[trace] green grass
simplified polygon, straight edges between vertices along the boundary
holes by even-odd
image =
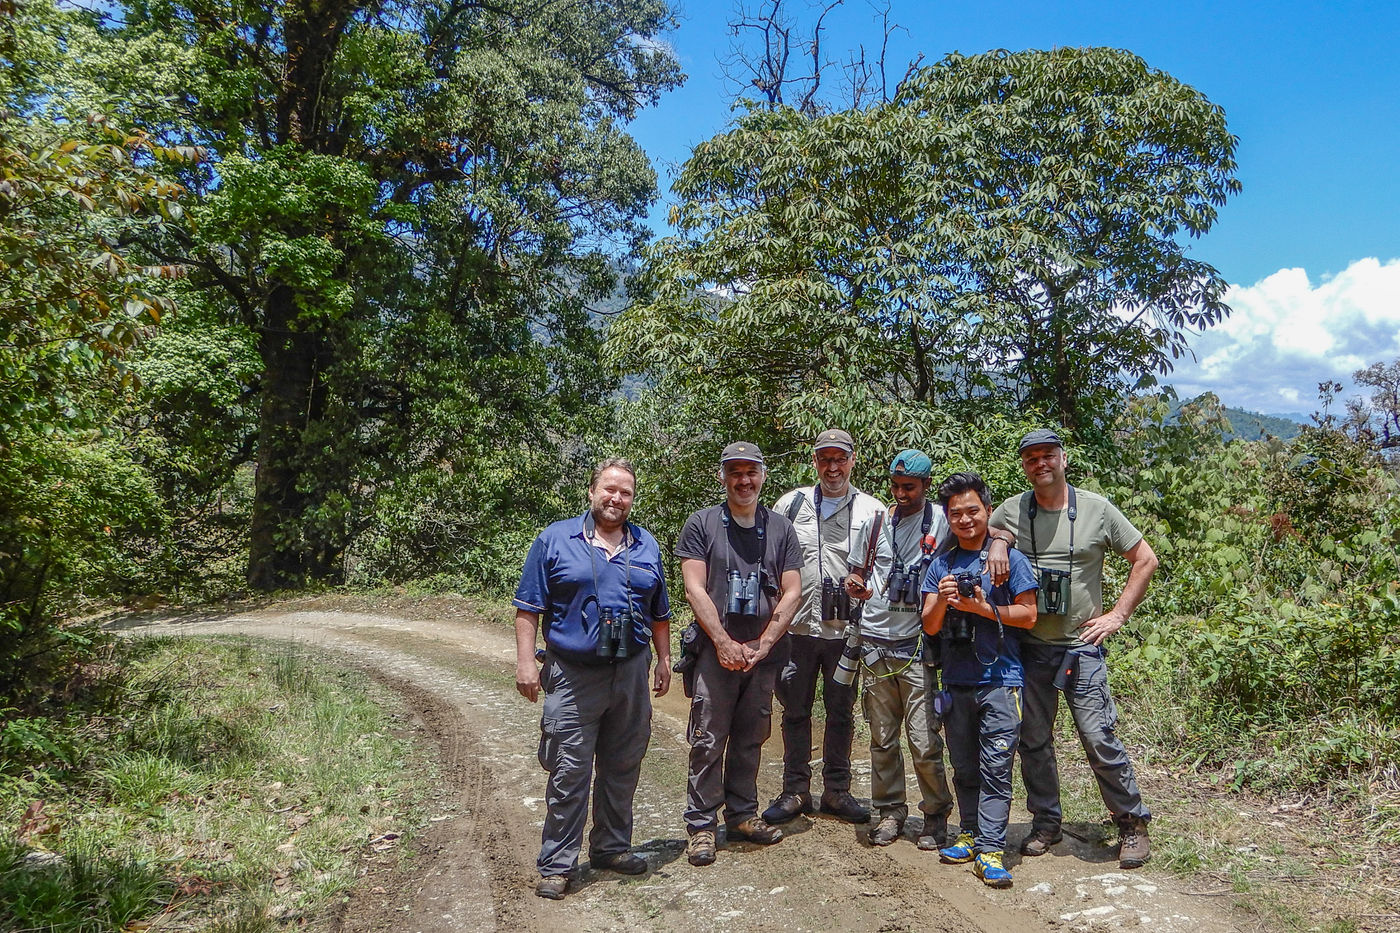
[[[412,829],[412,810],[431,782],[431,774],[406,740],[396,736],[398,699],[362,675],[326,666],[298,648],[245,640],[161,639],[136,645],[123,705],[92,723],[69,723],[60,744],[72,748],[72,767],[55,760],[23,770],[1,769],[0,773],[0,929],[57,931],[67,933],[117,929],[164,912],[180,916],[180,928],[254,932],[274,928],[279,917],[312,917],[323,914],[354,881],[366,841],[391,829],[402,834]],[[21,813],[34,800],[43,800],[41,825],[27,835],[28,847],[14,842]]]

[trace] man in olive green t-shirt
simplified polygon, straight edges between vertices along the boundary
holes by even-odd
[[[1053,737],[1059,694],[1063,692],[1102,795],[1120,829],[1120,867],[1139,868],[1151,854],[1146,827],[1151,815],[1142,800],[1130,758],[1116,733],[1117,711],[1107,683],[1104,641],[1118,631],[1141,601],[1158,562],[1151,546],[1125,516],[1103,496],[1068,485],[1064,474],[1069,461],[1059,435],[1042,428],[1027,434],[1020,443],[1020,456],[1032,491],[1005,500],[989,520],[996,540],[1015,545],[1030,558],[1040,583],[1038,617],[1034,628],[1022,639],[1024,717],[1018,749],[1033,829],[1019,847],[1023,855],[1042,855],[1062,839],[1059,785]],[[1130,562],[1129,577],[1117,602],[1106,613],[1103,609],[1102,584],[1104,559],[1112,551]],[[987,559],[994,577],[1005,552],[994,546]]]

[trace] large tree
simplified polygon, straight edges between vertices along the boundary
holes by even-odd
[[[424,383],[419,373],[461,374],[474,354],[531,358],[545,379],[512,384],[568,394],[570,377],[549,367],[550,348],[566,344],[586,302],[609,288],[602,252],[630,248],[641,234],[637,219],[654,193],[655,178],[645,156],[619,126],[680,79],[676,64],[657,36],[672,23],[664,0],[461,2],[457,0],[300,0],[284,4],[243,0],[132,0],[117,27],[96,31],[73,65],[93,94],[118,96],[158,136],[203,145],[213,156],[207,172],[191,181],[199,198],[191,234],[151,244],[210,292],[200,307],[253,336],[261,363],[248,581],[263,590],[341,576],[344,551],[360,524],[356,503],[394,477],[385,463],[430,460],[452,436],[414,437],[410,415],[441,401],[492,407],[495,384],[482,397]],[[458,335],[488,333],[501,338],[483,349]],[[492,419],[459,414],[457,421],[487,430]],[[486,385],[490,366],[472,371]]]
[[[782,425],[807,427],[823,417],[839,417],[882,434],[935,420],[932,411],[1029,407],[1071,426],[1090,427],[1123,392],[1169,370],[1192,332],[1222,318],[1224,282],[1210,265],[1188,257],[1182,239],[1209,230],[1219,206],[1239,187],[1223,112],[1198,92],[1125,52],[1105,49],[1061,49],[949,57],[909,75],[888,104],[813,117],[782,107],[753,109],[729,131],[699,145],[676,181],[676,233],[653,248],[647,269],[653,296],[629,313],[612,332],[617,363],[695,386],[722,379],[745,397],[772,399]]]

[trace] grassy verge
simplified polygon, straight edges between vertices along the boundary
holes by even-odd
[[[25,769],[0,768],[0,929],[72,931],[139,929],[160,917],[162,928],[255,932],[331,912],[355,879],[366,846],[394,847],[408,828],[408,815],[432,777],[407,741],[394,733],[402,723],[396,696],[359,674],[325,666],[295,647],[242,640],[155,639],[134,644],[126,685],[108,715],[51,727],[45,737],[58,757]]]

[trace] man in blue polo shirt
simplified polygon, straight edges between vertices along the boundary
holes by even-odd
[[[669,604],[659,547],[651,534],[626,520],[635,497],[635,471],[627,460],[611,457],[595,467],[589,489],[590,511],[548,526],[532,543],[516,594],[517,691],[532,702],[545,692],[538,759],[549,773],[536,894],[545,898],[562,899],[581,852],[592,774],[596,763],[594,822],[589,841],[591,866],[630,874],[645,873],[647,861],[631,852],[632,806],[642,760],[650,739],[651,703],[647,688],[652,643],[656,656],[654,693],[663,696],[670,684]],[[535,658],[536,639],[542,625],[546,648],[542,671]]]

